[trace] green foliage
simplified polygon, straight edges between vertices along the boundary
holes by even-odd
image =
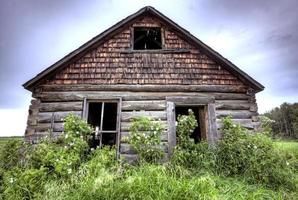
[[[12,140],[8,140],[2,147],[2,152],[0,155],[0,168],[7,170],[19,165],[19,161],[21,160],[22,153],[21,148],[23,143],[21,140],[17,140],[11,139]]]
[[[26,199],[41,198],[42,196],[43,187],[47,179],[47,169],[42,167],[39,169],[31,169],[33,168],[24,169],[18,168],[16,167],[4,174],[4,189],[3,194],[6,199]]]
[[[297,160],[290,152],[295,151],[295,147],[282,149],[285,145],[274,145],[270,139],[263,134],[251,134],[239,126],[232,123],[230,118],[223,121],[223,137],[217,148],[211,147],[205,142],[197,144],[190,140],[184,140],[191,145],[177,148],[174,155],[177,159],[169,163],[159,164],[153,164],[142,162],[135,167],[116,159],[116,153],[114,148],[105,147],[101,149],[86,152],[86,142],[74,130],[72,135],[67,132],[57,140],[46,139],[36,146],[8,145],[6,151],[13,146],[17,149],[15,156],[23,155],[21,160],[13,160],[2,170],[3,174],[2,187],[0,191],[0,199],[96,199],[223,199],[295,199],[297,195],[297,189],[294,185],[295,176],[297,182]],[[7,152],[0,152],[0,157],[9,157]],[[71,173],[66,174],[68,167],[72,169]],[[69,161],[77,164],[68,165]],[[187,130],[186,126],[180,126],[184,129]],[[61,162],[54,160],[58,158]]]
[[[177,140],[177,144],[182,148],[187,148],[195,142],[193,141],[191,141],[190,135],[192,134],[194,130],[198,125],[198,124],[194,115],[193,111],[190,108],[188,111],[189,115],[179,115],[178,118],[178,123],[176,128]]]
[[[249,182],[254,184],[259,183],[274,188],[283,187],[287,189],[294,190],[297,186],[295,182],[297,180],[292,166],[288,162],[287,158],[274,148],[272,140],[264,134],[258,133],[251,133],[239,125],[233,124],[231,118],[226,118],[221,122],[223,123],[222,132],[223,136],[218,145],[217,150],[217,171],[227,176],[242,176]]]
[[[138,154],[140,161],[148,162],[151,163],[155,163],[159,161],[163,156],[164,154],[161,148],[161,136],[164,130],[160,122],[156,122],[152,121],[153,120],[148,117],[138,117],[133,119],[132,124],[130,128],[130,135],[129,142]]]
[[[65,127],[66,133],[57,139],[44,138],[40,143],[36,145],[22,144],[16,141],[7,143],[4,149],[7,152],[0,155],[4,160],[0,167],[4,168],[2,186],[3,194],[5,198],[13,197],[13,199],[30,199],[39,195],[45,181],[57,178],[66,179],[72,175],[86,159],[89,148],[87,142],[83,140],[84,136],[90,134],[92,130],[87,123],[74,115],[71,115],[65,118]]]
[[[195,144],[193,139],[190,138],[191,134],[198,125],[196,119],[192,110],[188,110],[189,114],[187,115],[179,115],[176,129],[177,137],[178,137],[177,142],[174,153],[171,159],[171,162],[176,165],[180,165],[185,167],[189,169],[193,169],[197,171],[208,170],[213,170],[216,158],[214,152],[214,148],[208,145],[207,141],[203,141],[197,144]]]

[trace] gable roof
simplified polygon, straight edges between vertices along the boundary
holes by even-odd
[[[79,58],[84,55],[84,53],[98,45],[106,39],[118,33],[118,31],[123,29],[127,25],[132,23],[139,17],[145,14],[149,14],[155,16],[164,23],[174,29],[179,35],[181,37],[195,46],[201,50],[206,54],[225,67],[229,71],[236,76],[242,81],[246,83],[251,87],[257,92],[264,90],[264,86],[252,78],[244,72],[231,62],[205,44],[200,40],[174,22],[151,6],[146,6],[135,13],[122,20],[100,34],[84,44],[55,63],[38,74],[33,78],[23,84],[23,87],[28,90],[31,90],[46,77],[47,77],[55,73],[59,70],[61,70],[74,60]]]

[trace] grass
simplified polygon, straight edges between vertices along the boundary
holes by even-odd
[[[286,153],[288,153],[294,155],[297,160],[298,158],[298,142],[294,141],[286,141],[282,140],[278,140],[274,142],[274,143],[276,147],[277,148]]]
[[[99,155],[81,166],[79,170],[73,173],[70,178],[66,180],[58,179],[50,179],[45,182],[44,189],[36,199],[51,199],[55,200],[62,199],[116,199],[178,199],[219,199],[223,200],[228,199],[237,200],[246,199],[250,200],[267,199],[296,199],[297,192],[293,191],[291,192],[281,189],[275,190],[267,188],[263,185],[255,184],[248,184],[244,179],[236,178],[228,178],[206,171],[198,173],[189,170],[179,166],[172,166],[168,163],[160,165],[150,164],[143,164],[139,166],[129,166],[116,164],[107,157]],[[285,152],[297,155],[298,146],[298,142],[284,141],[276,141],[274,146]],[[8,141],[8,138],[0,138],[0,146]],[[11,196],[7,199],[18,199],[17,196]],[[22,138],[12,138],[16,140]],[[110,162],[113,164],[104,164]]]

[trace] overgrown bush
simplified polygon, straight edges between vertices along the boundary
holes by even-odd
[[[206,141],[202,141],[196,144],[190,137],[194,130],[198,125],[196,119],[192,110],[188,110],[189,114],[187,115],[179,115],[176,129],[177,137],[177,145],[175,148],[174,153],[171,159],[171,162],[176,165],[179,165],[199,171],[205,170],[212,171],[215,163],[216,158],[214,152],[214,148],[210,146]]]
[[[284,156],[274,148],[272,140],[264,134],[260,133],[252,133],[239,125],[233,124],[231,118],[228,117],[222,120],[222,139],[218,142],[216,164],[218,172],[227,176],[243,176],[248,182],[265,184],[266,186],[275,188],[282,187],[293,190],[297,187],[295,181],[295,174],[292,167]]]
[[[87,142],[83,139],[92,131],[91,127],[84,121],[78,117],[73,115],[70,115],[65,118],[65,133],[61,135],[58,139],[46,138],[42,139],[39,144],[33,146],[28,144],[24,145],[20,145],[20,143],[9,143],[2,149],[7,152],[2,155],[4,157],[3,164],[5,170],[3,174],[3,193],[5,198],[13,197],[13,199],[30,199],[37,196],[41,193],[41,188],[43,188],[44,181],[59,178],[63,179],[69,177],[77,170],[81,163],[86,160],[89,149]]]
[[[154,163],[158,162],[162,158],[164,154],[162,149],[161,148],[161,136],[164,130],[160,122],[154,122],[151,118],[147,117],[138,117],[133,119],[132,124],[130,128],[130,135],[129,142],[138,155],[140,161],[148,162],[150,163]]]

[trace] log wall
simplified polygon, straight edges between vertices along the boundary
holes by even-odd
[[[218,91],[213,86],[213,92],[185,92],[183,88],[176,87],[177,91],[151,92],[152,88],[142,89],[148,92],[133,92],[137,89],[132,86],[125,89],[133,91],[101,91],[96,91],[94,87],[91,91],[85,90],[87,86],[83,87],[73,86],[74,87],[59,86],[47,88],[47,86],[43,87],[48,89],[32,94],[38,100],[32,100],[30,108],[26,133],[26,137],[33,140],[37,137],[48,135],[47,131],[51,130],[53,135],[57,135],[63,131],[63,119],[67,114],[72,113],[79,116],[82,116],[84,98],[91,100],[102,99],[112,99],[121,98],[120,135],[120,152],[122,156],[131,159],[136,158],[132,149],[125,139],[129,136],[129,128],[131,124],[131,119],[135,116],[149,116],[163,124],[165,128],[165,132],[162,136],[163,147],[166,153],[169,147],[168,142],[169,138],[168,131],[174,124],[168,124],[167,109],[167,100],[176,97],[183,97],[188,100],[193,99],[193,103],[206,105],[209,103],[201,100],[212,99],[215,107],[216,125],[217,129],[221,128],[220,119],[231,114],[234,121],[243,125],[249,129],[257,129],[259,124],[257,117],[257,107],[254,94],[246,94],[243,89],[228,87],[224,90],[223,88],[218,86]],[[157,86],[157,90],[164,90],[162,86]],[[190,90],[198,89],[194,85]],[[200,86],[200,90],[206,90]]]

